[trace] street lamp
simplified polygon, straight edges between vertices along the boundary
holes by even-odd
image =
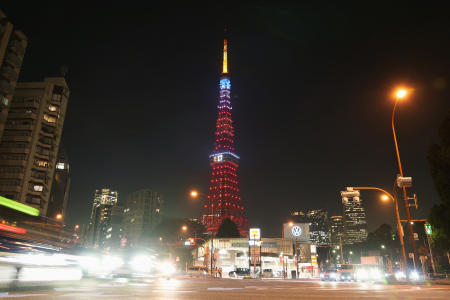
[[[197,198],[199,194],[197,190],[191,190],[190,194],[191,198]]]
[[[187,231],[188,227],[185,225],[183,225],[182,228],[183,231]]]
[[[385,249],[385,245],[381,245],[381,248],[384,249]]]
[[[395,129],[395,114],[397,105],[399,101],[406,99],[411,89],[403,88],[399,88],[394,92],[395,97],[395,101],[392,114],[392,128],[395,147],[397,158],[400,177],[404,177],[403,172],[397,141]],[[404,200],[406,213],[410,235],[411,242],[414,258],[416,258],[416,247],[414,237],[413,228],[411,224],[411,215],[409,207],[408,198],[405,186],[402,186]]]
[[[62,214],[57,214],[56,217],[57,220],[62,220],[62,216],[63,218]]]
[[[387,197],[391,199],[393,201],[395,209],[397,222],[397,229],[399,236],[400,243],[402,248],[403,264],[403,270],[407,275],[407,262],[405,249],[403,237],[403,229],[401,225],[401,222],[398,207],[398,203],[397,199],[385,190],[377,187],[353,187],[353,189],[358,190],[376,190],[380,191],[384,193],[381,197],[382,201],[383,200]]]

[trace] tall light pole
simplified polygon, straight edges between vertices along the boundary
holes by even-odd
[[[397,199],[388,192],[386,190],[376,187],[353,187],[353,189],[358,190],[377,190],[383,192],[384,194],[382,197],[383,200],[391,199],[393,201],[395,209],[396,215],[397,225],[397,229],[402,250],[402,254],[403,260],[402,269],[407,275],[407,262],[404,243],[403,236],[403,229],[402,229],[400,216],[399,214],[398,203]]]
[[[213,275],[213,252],[212,254],[213,248],[214,237],[214,233],[212,230],[211,235],[211,245],[209,250],[210,254],[210,272],[211,278]],[[196,190],[191,190],[190,193],[190,197],[194,199],[195,199],[200,196],[200,193]],[[213,206],[211,206],[211,224],[213,224]]]
[[[404,88],[400,88],[395,91],[395,101],[392,114],[392,128],[397,158],[400,176],[403,177],[403,171],[397,141],[395,127],[395,115],[396,109],[398,102],[405,99],[408,95],[408,90]],[[416,259],[416,247],[414,237],[413,228],[411,222],[411,214],[410,212],[408,198],[405,186],[402,186],[403,194],[404,201],[410,236],[414,259]]]

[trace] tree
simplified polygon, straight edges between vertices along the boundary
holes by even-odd
[[[433,144],[429,149],[427,158],[430,168],[431,175],[433,179],[434,185],[441,201],[441,205],[434,205],[429,216],[429,220],[433,230],[431,238],[434,246],[447,252],[450,252],[450,110],[439,128],[439,138],[440,144]]]
[[[227,218],[228,219],[224,219],[219,227],[216,237],[221,238],[238,238],[240,237],[240,233],[236,225],[231,219]]]

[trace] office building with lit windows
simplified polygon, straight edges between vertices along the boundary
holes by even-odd
[[[160,194],[149,189],[142,189],[128,195],[124,208],[123,225],[123,237],[125,238],[127,245],[132,247],[141,245],[147,241],[155,227],[161,222],[161,211],[163,200]]]
[[[365,211],[360,195],[359,191],[348,190],[341,192],[342,198],[343,211],[343,215],[345,235],[345,244],[353,244],[362,242],[366,240],[368,234],[367,229],[367,223]]]
[[[67,204],[69,196],[70,184],[69,162],[68,161],[67,155],[63,147],[60,147],[57,158],[51,191],[49,201],[47,212],[47,217],[52,218],[60,213],[63,216],[61,221],[64,221],[66,214]]]
[[[118,192],[105,188],[103,189],[95,191],[91,213],[87,238],[86,245],[101,249],[105,248],[106,237],[108,233],[108,230],[111,225],[113,208],[118,205]]]
[[[309,227],[310,241],[314,244],[320,246],[329,246],[329,229],[328,212],[323,209],[317,209],[315,210],[310,210],[305,212],[301,211],[296,211],[291,213],[293,220],[298,223],[308,223]]]
[[[335,246],[339,245],[344,242],[344,218],[341,216],[333,216],[331,217],[330,218],[330,244],[331,246]]]
[[[69,95],[69,89],[64,78],[60,77],[45,78],[43,82],[22,82],[17,84],[12,102],[9,111],[2,140],[0,144],[0,195],[13,200],[32,206],[40,210],[40,214],[46,216],[47,212],[61,138]]]
[[[0,11],[0,140],[1,142],[9,110],[11,104],[19,75],[21,69],[22,63],[27,45],[27,37],[19,30],[15,30],[13,25],[2,11]]]

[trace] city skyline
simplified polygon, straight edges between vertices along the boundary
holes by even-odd
[[[334,13],[330,4],[319,19],[339,24],[329,37],[325,37],[319,22],[308,16],[319,9],[292,7],[287,14],[264,7],[242,6],[255,22],[250,26],[238,12],[228,19],[232,46],[235,120],[239,127],[238,135],[241,160],[241,185],[251,225],[263,227],[263,235],[276,235],[287,212],[299,207],[306,209],[326,208],[333,215],[342,215],[339,192],[348,186],[369,185],[390,188],[397,172],[390,123],[393,102],[388,96],[394,86],[407,83],[416,89],[412,97],[398,107],[398,125],[399,145],[407,174],[415,179],[412,191],[418,195],[420,209],[412,214],[424,218],[438,198],[432,184],[426,159],[426,149],[431,142],[436,140],[438,124],[443,120],[448,102],[448,89],[445,84],[449,77],[444,47],[419,35],[421,27],[413,23],[420,9],[412,6],[411,16],[401,16],[399,22],[395,13],[387,14],[386,25],[378,26],[370,20],[363,22],[359,31],[345,22],[339,23],[339,11]],[[117,7],[110,7],[104,23],[94,27],[96,16],[86,11],[85,23],[75,26],[81,31],[74,35],[74,24],[61,22],[59,27],[44,23],[37,27],[39,17],[25,14],[11,3],[4,8],[5,12],[28,37],[29,41],[19,81],[38,80],[43,72],[59,75],[60,65],[69,65],[67,80],[72,92],[63,136],[71,166],[72,189],[68,205],[68,223],[86,223],[92,190],[100,186],[109,186],[124,194],[146,187],[159,191],[164,197],[169,215],[184,217],[197,216],[202,201],[194,202],[187,197],[189,189],[195,188],[204,193],[208,191],[208,155],[212,142],[217,90],[215,80],[224,15],[218,21],[197,12],[199,19],[182,28],[185,20],[181,11],[175,11],[174,24],[162,30],[165,20],[157,19],[162,34],[143,24],[136,27],[134,23],[148,16],[137,12],[114,23],[121,10]],[[393,206],[379,202],[379,193],[363,194],[370,232],[384,222],[394,223]],[[111,23],[127,37],[119,49],[113,49],[114,39],[109,32]],[[55,15],[60,22],[65,15],[75,19],[81,12],[73,8]],[[134,80],[116,79],[109,75],[113,70],[123,74],[134,74]],[[444,28],[447,21],[437,14],[433,21]],[[355,36],[361,37],[368,29],[373,35],[357,42],[352,41]],[[404,57],[404,48],[420,45],[418,49]],[[151,35],[151,41],[137,41],[135,37]],[[94,73],[85,74],[90,64],[98,66]],[[409,66],[416,60],[424,61],[413,69]],[[348,9],[350,19],[360,19]],[[102,87],[115,86],[114,93]],[[213,12],[217,8],[211,7],[202,12]],[[161,58],[159,63],[149,57]],[[391,53],[383,52],[388,46]],[[92,177],[84,176],[88,170]],[[88,51],[82,41],[90,46]]]

